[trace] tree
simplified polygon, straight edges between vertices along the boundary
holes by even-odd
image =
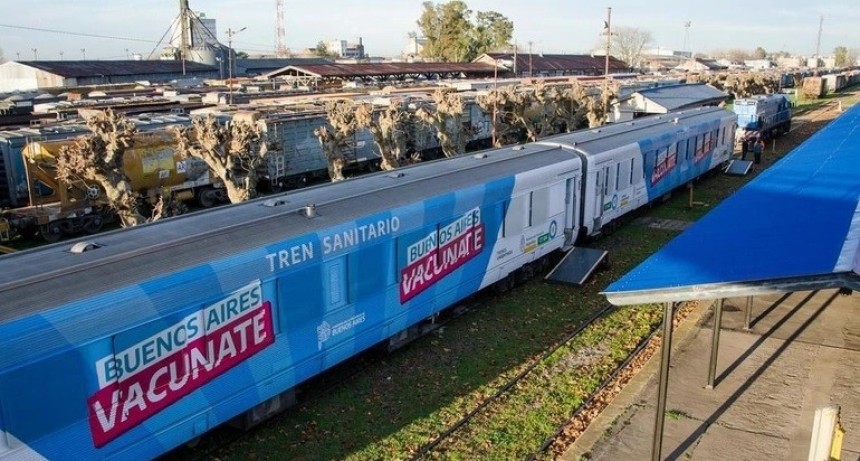
[[[436,89],[433,95],[436,110],[430,110],[425,107],[420,107],[415,114],[418,119],[434,128],[443,153],[448,158],[465,152],[465,148],[471,129],[465,126],[462,120],[465,106],[461,96],[454,89],[441,87]]]
[[[595,97],[588,94],[587,88],[575,80],[570,88],[555,92],[554,102],[557,119],[564,123],[564,128],[568,133],[584,127],[588,125],[588,114],[594,110],[594,103]]]
[[[528,140],[533,142],[553,132],[555,113],[554,90],[550,88],[542,81],[538,81],[519,90],[512,86],[507,88],[502,95],[505,99],[503,105],[507,116],[513,120],[514,125],[518,125],[525,129]]]
[[[337,54],[330,51],[324,41],[319,41],[315,47],[311,49],[312,53],[317,56],[326,58],[333,57],[337,57]]]
[[[328,163],[329,176],[333,182],[344,180],[343,170],[346,165],[346,159],[343,153],[357,130],[360,126],[355,105],[351,100],[326,101],[325,108],[328,119],[328,125],[324,125],[313,131],[319,140]]]
[[[246,114],[237,114],[230,123],[222,124],[212,115],[202,118],[194,118],[191,128],[173,128],[177,144],[177,152],[184,158],[196,158],[206,163],[210,170],[223,184],[231,204],[245,201],[256,196],[260,168],[265,166],[265,160],[269,151],[263,122],[248,119]]]
[[[753,53],[753,57],[756,59],[765,59],[767,56],[767,51],[762,47],[760,46],[755,49]]]
[[[470,61],[482,53],[505,46],[510,42],[513,32],[513,24],[506,16],[494,11],[478,12],[473,23],[472,12],[464,1],[453,0],[446,3],[437,4],[431,1],[424,2],[422,13],[417,22],[420,32],[427,40],[421,53],[424,57],[451,62],[459,62]]]
[[[835,64],[836,67],[845,67],[853,65],[856,61],[856,57],[852,56],[847,47],[843,46],[836,46],[833,52]]]
[[[492,128],[495,140],[493,147],[500,147],[506,144],[518,141],[515,134],[516,131],[514,119],[509,115],[513,112],[512,104],[513,105],[512,99],[509,95],[516,91],[515,86],[506,86],[501,88],[495,88],[484,94],[477,96],[475,101],[482,110],[484,112],[492,117]]]
[[[633,27],[621,26],[612,31],[611,47],[610,54],[615,57],[623,61],[633,68],[640,68],[642,64],[642,56],[645,47],[653,41],[653,37],[649,31]]]
[[[121,114],[108,110],[94,112],[86,116],[86,124],[92,134],[78,138],[73,145],[62,147],[57,154],[56,161],[57,179],[67,184],[80,179],[98,184],[105,193],[108,204],[117,214],[124,228],[159,219],[164,214],[164,201],[160,197],[150,217],[144,216],[140,210],[140,202],[131,182],[124,169],[124,154],[133,147],[136,133],[135,125]]]
[[[474,29],[474,37],[475,56],[491,51],[508,47],[513,34],[514,23],[503,15],[495,11],[489,11],[485,12],[477,11]]]
[[[357,122],[360,127],[367,128],[371,133],[381,157],[380,167],[384,170],[392,170],[399,167],[407,149],[408,135],[408,127],[413,121],[413,115],[404,109],[403,104],[392,101],[387,108],[375,114],[371,105],[363,104],[357,111]]]

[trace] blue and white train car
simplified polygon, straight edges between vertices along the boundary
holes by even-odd
[[[542,141],[542,145],[557,145],[580,156],[584,164],[580,188],[582,207],[581,230],[589,235],[597,235],[606,225],[615,225],[621,217],[689,182],[730,159],[733,149],[737,118],[731,113],[714,107],[691,110],[644,118],[594,129],[555,136]]]
[[[573,243],[575,235],[597,233],[601,226],[702,173],[719,161],[725,137],[702,143],[702,153],[677,147],[733,124],[733,114],[719,109],[699,109],[560,136],[541,142],[438,161],[175,218],[164,221],[0,257],[0,460],[150,459],[240,415],[254,423],[280,409],[294,386],[371,346],[395,338],[481,288],[511,277],[551,252]]]

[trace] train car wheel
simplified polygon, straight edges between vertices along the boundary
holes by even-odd
[[[218,202],[218,198],[216,193],[213,188],[209,187],[204,187],[199,190],[197,194],[197,199],[201,206],[205,208],[210,208],[215,206]]]
[[[104,222],[102,216],[98,214],[93,214],[95,215],[88,216],[84,223],[83,228],[84,232],[88,234],[94,234],[98,232],[102,229]]]
[[[52,243],[56,242],[60,240],[62,234],[61,229],[59,223],[53,222],[48,224],[40,226],[39,230],[42,237],[46,242]]]

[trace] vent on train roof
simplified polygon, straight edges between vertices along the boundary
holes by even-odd
[[[276,207],[284,205],[290,202],[283,198],[271,198],[273,199],[269,199],[262,202],[262,205],[268,207]]]
[[[397,171],[395,172],[393,172],[386,175],[387,177],[395,179],[400,178],[405,176],[405,173]]]
[[[487,158],[487,154],[485,153],[480,153],[473,155],[473,158],[478,159],[483,159]]]
[[[513,147],[512,146],[512,150],[517,151],[523,150],[525,147],[526,146],[518,145]]]
[[[100,248],[103,246],[94,242],[88,241],[82,241],[73,245],[69,250],[69,252],[75,254],[79,254]]]
[[[302,207],[301,212],[305,217],[309,218],[317,217],[317,213],[315,204],[308,204],[303,208]]]

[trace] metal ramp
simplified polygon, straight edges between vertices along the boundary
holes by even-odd
[[[546,281],[554,283],[568,284],[582,286],[594,271],[605,259],[608,253],[604,250],[581,247],[573,247],[549,273],[545,278]]]
[[[725,170],[725,174],[733,175],[744,176],[748,174],[753,164],[753,160],[730,160]]]

